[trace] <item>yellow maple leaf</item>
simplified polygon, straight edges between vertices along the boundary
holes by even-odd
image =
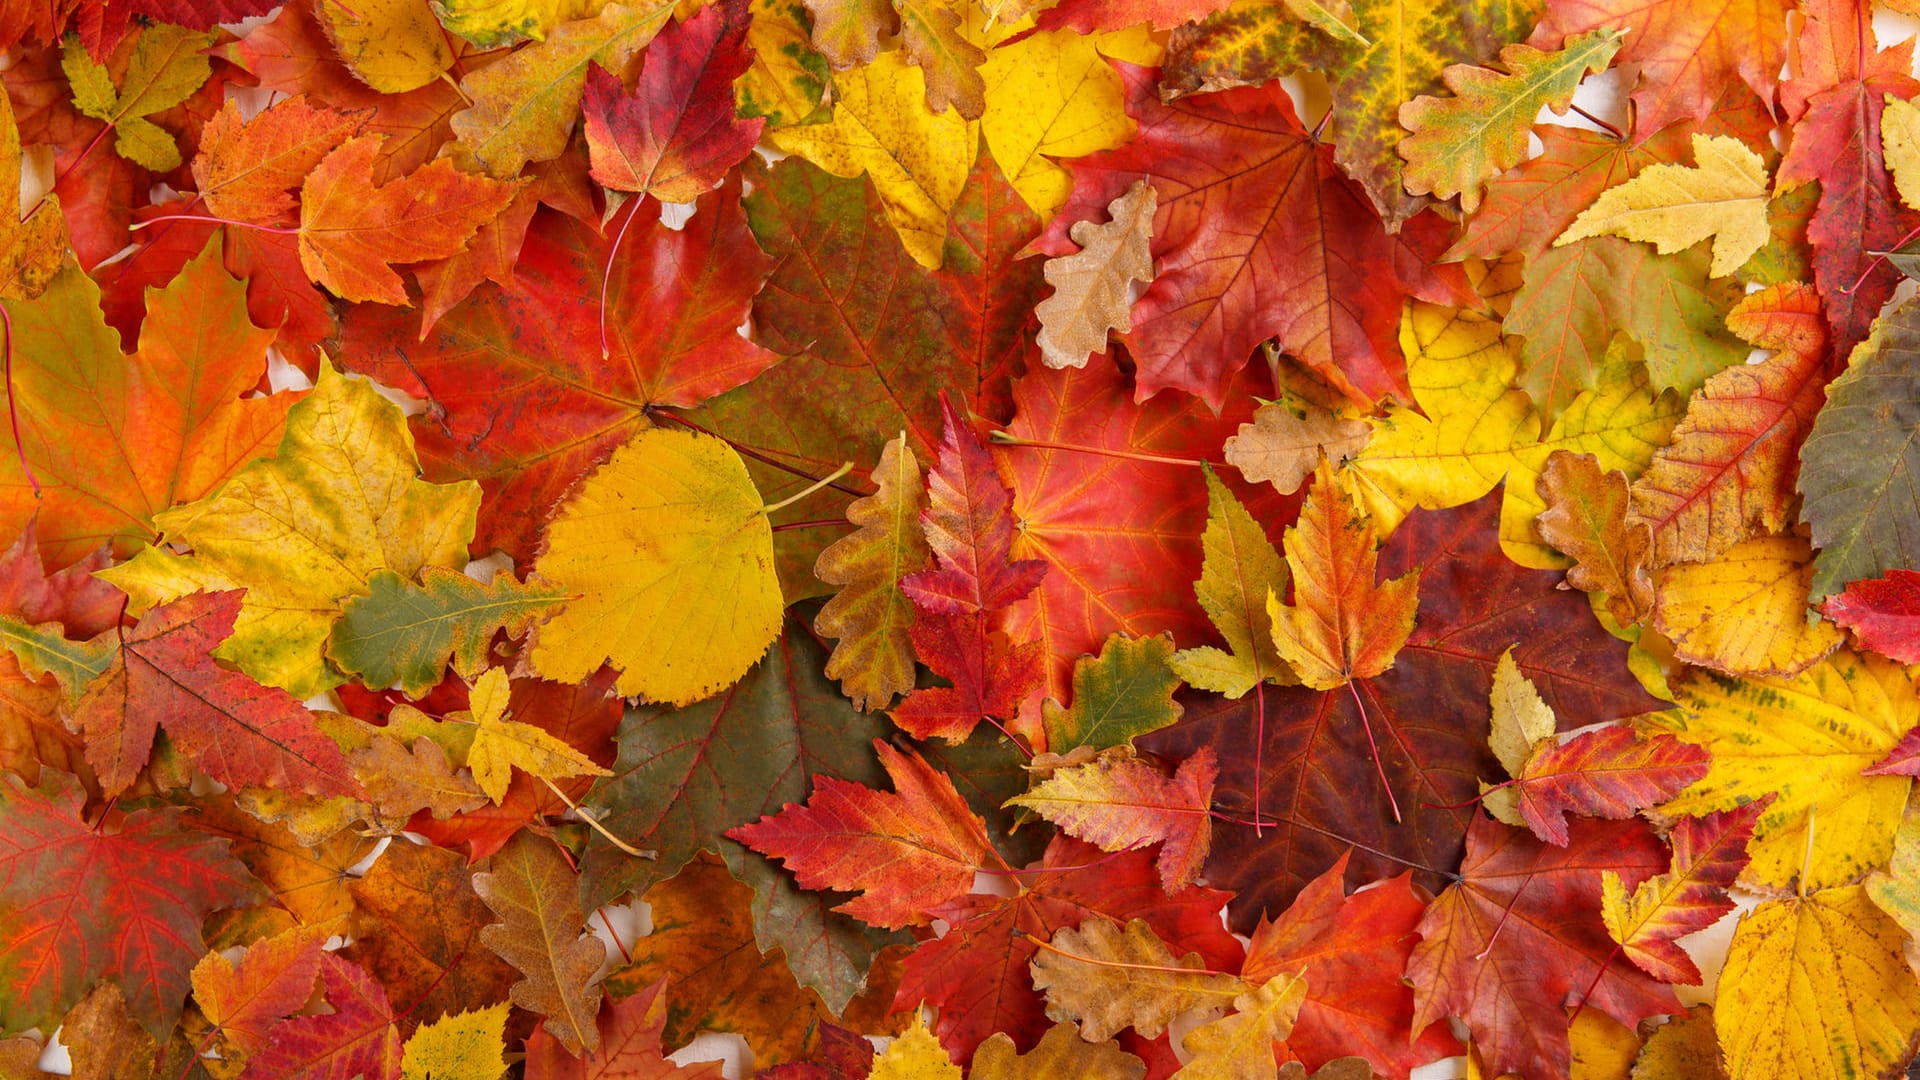
[[[903,1034],[893,1039],[885,1051],[875,1059],[869,1080],[962,1080],[962,1071],[952,1061],[943,1047],[927,1028],[923,1018],[916,1013],[913,1025]]]
[[[506,1070],[504,1028],[509,1009],[508,1003],[501,1002],[485,1008],[445,1014],[433,1022],[421,1025],[404,1044],[401,1068],[401,1080],[497,1080]]]
[[[1228,648],[1202,646],[1178,651],[1171,659],[1172,670],[1191,686],[1237,699],[1266,679],[1286,684],[1297,679],[1275,648],[1271,620],[1262,599],[1270,593],[1284,594],[1289,583],[1288,569],[1260,526],[1212,469],[1204,468],[1209,497],[1208,522],[1202,536],[1203,559],[1201,579],[1195,584],[1195,595]]]
[[[495,804],[503,802],[514,766],[540,779],[553,780],[579,775],[608,776],[611,771],[595,764],[578,750],[538,727],[508,719],[509,681],[503,669],[491,667],[474,682],[470,697],[470,716],[477,728],[466,759],[476,782]]]
[[[778,636],[783,610],[768,513],[738,454],[722,440],[678,430],[644,428],[580,484],[551,521],[533,572],[577,598],[534,632],[530,663],[545,679],[578,683],[608,661],[620,670],[619,693],[680,706],[711,696],[740,678]]]
[[[833,175],[849,178],[867,174],[907,252],[921,265],[934,270],[942,264],[949,212],[959,199],[978,150],[978,125],[949,110],[935,115],[925,107],[925,73],[898,51],[881,53],[872,63],[834,75],[836,99],[831,122],[768,132],[768,137],[779,150],[804,158]]]
[[[1904,935],[1897,924],[1874,906],[1861,886],[1848,886],[1761,904],[1737,928],[1720,982],[1715,1021],[1727,1074],[1743,1080],[1806,1077],[1830,1078],[1890,1076],[1902,1071],[1920,1031],[1920,984],[1901,956]]]
[[[1911,783],[1907,776],[1859,775],[1881,760],[1920,719],[1920,697],[1911,672],[1889,660],[1841,649],[1795,677],[1757,676],[1734,678],[1694,669],[1671,683],[1681,712],[1652,716],[1650,722],[1712,752],[1710,772],[1660,809],[1667,814],[1694,815],[1735,808],[1773,791],[1778,798],[1758,819],[1749,849],[1752,859],[1742,879],[1775,888],[1786,888],[1804,871],[1806,889],[1841,884],[1887,864]]]
[[[134,615],[197,590],[247,589],[233,634],[214,652],[261,682],[309,697],[344,681],[325,662],[325,643],[345,601],[365,593],[369,576],[383,568],[410,579],[427,566],[463,567],[481,496],[475,481],[435,484],[420,479],[413,439],[402,411],[364,380],[342,376],[324,362],[314,391],[290,410],[276,456],[248,464],[208,497],[155,514],[154,524],[168,542],[192,548],[188,556],[149,546],[128,562],[101,573],[130,595]]]
[[[1658,571],[1654,626],[1671,641],[1679,659],[1731,674],[1764,674],[1790,676],[1803,671],[1841,645],[1845,637],[1835,624],[1812,616],[1807,603],[1813,575],[1813,551],[1805,540],[1794,536],[1763,536],[1744,541],[1710,562],[1677,564]]]
[[[1151,65],[1157,58],[1140,57],[1142,42],[1150,42],[1142,28],[1092,37],[1068,31],[1039,32],[992,50],[981,68],[986,94],[981,126],[987,148],[1019,196],[1045,220],[1065,202],[1072,189],[1072,177],[1056,159],[1071,159],[1119,146],[1132,136],[1135,125],[1124,109],[1124,86],[1107,58],[1112,55]]]
[[[1671,254],[1712,236],[1714,243],[1710,277],[1732,274],[1767,242],[1771,234],[1767,214],[1769,187],[1765,162],[1736,137],[1692,135],[1695,165],[1658,164],[1647,167],[1631,179],[1606,190],[1553,242],[1556,248],[1592,236],[1611,235],[1654,244],[1659,254]]]

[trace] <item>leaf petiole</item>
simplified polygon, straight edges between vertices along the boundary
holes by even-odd
[[[851,471],[854,463],[850,460],[845,462],[831,474],[815,482],[806,488],[777,503],[764,506],[762,512],[769,515],[794,503],[828,486]]]

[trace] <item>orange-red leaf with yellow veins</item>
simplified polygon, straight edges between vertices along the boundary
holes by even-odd
[[[292,193],[328,153],[362,128],[371,110],[347,112],[311,105],[304,96],[295,96],[279,102],[244,122],[236,101],[229,100],[202,132],[200,152],[192,162],[192,172],[207,209],[214,215],[234,221],[277,226],[294,221],[296,206]]]
[[[1325,464],[1318,472],[1297,524],[1288,529],[1283,545],[1293,581],[1294,602],[1289,606],[1269,592],[1268,606],[1276,648],[1306,686],[1325,691],[1387,670],[1412,630],[1418,601],[1418,570],[1383,584],[1376,584],[1376,543],[1373,527]]]
[[[1704,749],[1662,733],[1641,740],[1630,727],[1613,726],[1583,733],[1563,743],[1545,740],[1530,753],[1515,784],[1521,815],[1537,837],[1561,847],[1568,842],[1567,813],[1621,820],[1669,799],[1708,772],[1710,756]]]
[[[1416,929],[1422,940],[1414,951],[1406,973],[1416,992],[1415,1030],[1421,1030],[1447,1016],[1464,1018],[1475,1048],[1492,1074],[1540,1078],[1569,1075],[1570,1059],[1568,1003],[1579,1000],[1630,1027],[1649,1016],[1680,1011],[1671,990],[1628,963],[1615,947],[1599,917],[1602,869],[1612,869],[1629,888],[1667,868],[1666,851],[1644,822],[1575,821],[1566,847],[1553,847],[1480,814],[1469,832],[1460,878],[1434,901]]]
[[[394,1024],[394,1011],[382,986],[363,969],[333,953],[322,954],[320,975],[330,1013],[290,1017],[271,1028],[268,1048],[248,1060],[240,1080],[333,1080],[357,1076],[369,1080],[397,1080],[401,1073],[402,1039]]]
[[[303,181],[300,202],[299,253],[310,278],[343,299],[399,305],[410,303],[402,280],[391,266],[448,257],[463,250],[479,227],[497,216],[510,202],[517,185],[459,171],[450,160],[438,160],[377,187],[373,171],[383,140],[377,136],[358,136],[335,147]]]
[[[682,23],[665,27],[644,53],[638,84],[633,95],[625,96],[618,76],[597,65],[590,66],[584,94],[585,131],[596,181],[610,189],[648,193],[665,202],[688,202],[717,185],[730,169],[749,155],[766,122],[764,118],[736,119],[733,83],[752,64],[753,50],[745,46],[749,23],[748,0],[718,0]]]
[[[270,1029],[275,1022],[301,1010],[308,1002],[321,965],[322,948],[328,936],[325,928],[302,927],[253,943],[236,965],[217,951],[202,958],[192,971],[195,1001],[225,1043],[248,1056],[268,1046]]]
[[[1670,870],[1646,880],[1631,890],[1617,881],[1608,882],[1603,874],[1603,918],[1609,931],[1635,965],[1663,982],[1700,986],[1702,974],[1677,939],[1707,928],[1736,907],[1727,892],[1748,862],[1747,848],[1757,819],[1773,802],[1769,795],[1739,808],[1679,820],[1667,837],[1673,853]]]
[[[1348,1054],[1364,1057],[1380,1075],[1404,1080],[1412,1069],[1461,1052],[1459,1043],[1442,1024],[1413,1037],[1413,991],[1399,979],[1416,942],[1413,933],[1427,907],[1406,873],[1349,896],[1344,885],[1349,858],[1345,855],[1303,888],[1291,905],[1273,921],[1263,918],[1252,934],[1241,976],[1256,986],[1277,975],[1304,972],[1308,991],[1285,1047],[1311,1070]]]
[[[909,574],[901,580],[901,589],[922,610],[944,614],[970,614],[1000,610],[1032,593],[1048,567],[1038,560],[1010,558],[1014,535],[1011,494],[995,470],[994,461],[960,417],[943,391],[941,396],[944,430],[938,461],[929,476],[928,506],[920,516],[938,568]]]
[[[1069,834],[1111,851],[1161,844],[1157,865],[1164,886],[1173,893],[1189,885],[1199,873],[1211,841],[1211,802],[1218,761],[1211,747],[1202,747],[1180,764],[1171,778],[1161,769],[1126,752],[1104,754],[1085,764],[1056,769],[1051,777],[1035,784],[1032,790],[1007,803],[1031,809]]]
[[[1110,364],[1093,363],[1082,369],[1033,369],[1014,384],[1016,416],[1007,429],[1016,441],[991,448],[1014,492],[1015,556],[1042,560],[1049,567],[1036,592],[1010,608],[1006,630],[1014,642],[1040,642],[1047,657],[1047,694],[1070,702],[1072,665],[1082,654],[1097,654],[1111,633],[1140,638],[1168,631],[1182,646],[1220,643],[1190,584],[1201,577],[1208,496],[1198,469],[1181,463],[1218,458],[1224,441],[1252,419],[1257,397],[1272,394],[1264,375],[1250,370],[1229,382],[1228,405],[1217,415],[1190,395],[1163,395],[1135,404],[1130,381]],[[1269,484],[1247,485],[1231,470],[1220,476],[1257,521],[1278,523],[1289,518],[1298,498],[1279,494]]]
[[[976,870],[994,855],[983,823],[958,794],[951,779],[911,751],[900,751],[877,739],[874,746],[895,787],[891,794],[829,777],[820,777],[807,804],[787,804],[779,813],[729,830],[726,835],[764,854],[783,860],[803,888],[861,892],[860,896],[835,908],[872,925],[893,928],[926,923],[932,909],[969,892]]]

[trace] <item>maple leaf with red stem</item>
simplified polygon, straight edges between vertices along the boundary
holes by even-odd
[[[1468,835],[1467,856],[1458,880],[1436,899],[1416,929],[1421,937],[1406,971],[1416,993],[1415,1030],[1421,1030],[1448,1014],[1465,1019],[1476,1050],[1494,1075],[1517,1073],[1531,1080],[1567,1075],[1570,1061],[1568,1004],[1585,988],[1582,1003],[1630,1026],[1647,1017],[1680,1011],[1671,990],[1620,958],[1598,916],[1603,868],[1612,869],[1629,889],[1666,868],[1666,851],[1643,822],[1576,821],[1566,848],[1545,845],[1527,833],[1478,815]]]
[[[683,22],[666,26],[645,51],[635,94],[623,97],[619,77],[596,64],[589,69],[582,103],[593,178],[608,189],[650,193],[663,202],[687,202],[709,190],[750,153],[765,124],[765,118],[736,119],[733,83],[749,68],[755,53],[745,45],[749,21],[748,0],[718,0]]]
[[[1143,401],[1168,387],[1200,395],[1216,411],[1226,403],[1228,382],[1268,337],[1365,405],[1388,396],[1410,401],[1396,330],[1403,289],[1395,278],[1395,249],[1364,191],[1336,167],[1333,146],[1317,142],[1302,125],[1279,82],[1160,102],[1156,70],[1114,61],[1127,88],[1127,110],[1141,128],[1129,144],[1070,162],[1076,186],[1035,248],[1055,257],[1076,251],[1067,231],[1078,220],[1101,220],[1107,206],[1140,179],[1151,180],[1159,199],[1150,245],[1158,275],[1132,309],[1132,330],[1120,338],[1138,365],[1136,397]]]
[[[37,790],[11,777],[0,777],[0,990],[0,1032],[37,1026],[48,1032],[95,981],[109,977],[124,991],[130,1011],[148,1032],[164,1038],[177,1020],[189,986],[189,971],[205,952],[200,925],[210,912],[266,898],[265,889],[228,851],[226,841],[180,829],[181,808],[138,810],[116,823],[104,818],[91,827],[80,817],[85,795],[76,781],[62,774],[49,776]]]
[[[820,777],[807,804],[788,804],[778,813],[727,831],[726,835],[761,853],[784,861],[803,888],[861,892],[860,896],[835,908],[876,927],[895,928],[925,923],[933,909],[968,892],[985,858],[998,860],[980,819],[959,796],[950,778],[912,751],[900,751],[877,739],[873,746],[896,789],[891,794],[829,777]]]
[[[338,746],[319,731],[312,713],[294,696],[221,666],[211,655],[214,648],[231,635],[244,595],[242,590],[195,594],[149,610],[126,635],[110,669],[88,686],[73,715],[87,736],[88,756],[108,792],[124,790],[145,765],[158,723],[164,723],[177,748],[216,780],[234,787],[267,786],[297,792],[358,797],[365,795]]]
[[[1242,961],[1243,949],[1221,923],[1218,912],[1230,894],[1197,884],[1171,897],[1161,888],[1152,851],[1134,850],[1108,855],[1089,844],[1056,836],[1036,870],[1012,871],[1024,888],[1014,896],[961,895],[931,912],[951,925],[945,936],[923,943],[908,957],[894,1003],[895,1011],[931,1004],[940,1009],[932,1028],[947,1051],[961,1064],[969,1060],[980,1043],[996,1032],[1004,1032],[1023,1050],[1033,1046],[1050,1025],[1043,998],[1033,987],[1029,962],[1055,931],[1099,916],[1122,924],[1142,918],[1177,956],[1196,951],[1212,970],[1234,971]]]

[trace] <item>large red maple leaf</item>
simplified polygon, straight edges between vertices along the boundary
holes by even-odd
[[[963,1064],[992,1033],[1005,1032],[1022,1050],[1030,1048],[1049,1027],[1044,1001],[1032,985],[1030,963],[1042,942],[1058,930],[1097,916],[1123,924],[1134,918],[1145,920],[1177,956],[1196,951],[1214,970],[1236,971],[1243,955],[1240,943],[1227,932],[1218,915],[1229,894],[1197,885],[1171,897],[1160,887],[1153,848],[1106,855],[1090,844],[1058,836],[1046,850],[1040,873],[1022,873],[1022,891],[1014,896],[967,895],[931,912],[951,924],[947,935],[921,944],[907,959],[894,1004],[896,1011],[930,1003],[940,1010],[933,1029],[947,1051]]]
[[[100,978],[111,978],[124,991],[131,1014],[157,1038],[164,1038],[177,1020],[188,988],[190,968],[207,952],[201,937],[201,923],[212,911],[266,898],[265,890],[227,849],[226,841],[179,829],[180,808],[141,810],[95,828],[81,817],[85,794],[70,777],[54,773],[36,790],[11,777],[0,778],[0,1030],[54,1029],[65,1011]]]
[[[1034,370],[1014,384],[1016,415],[1007,430],[1015,440],[992,449],[1014,492],[1015,557],[1043,561],[1048,567],[1037,591],[1008,610],[1007,633],[1014,642],[1041,642],[1049,659],[1048,691],[1065,702],[1073,663],[1082,654],[1097,653],[1109,635],[1119,631],[1138,637],[1169,631],[1182,646],[1220,643],[1195,597],[1193,583],[1200,578],[1208,497],[1195,465],[1202,459],[1217,460],[1224,441],[1252,419],[1256,396],[1270,394],[1264,376],[1251,372],[1231,378],[1228,406],[1216,416],[1194,397],[1170,393],[1136,404],[1130,382],[1112,364],[1096,363],[1081,369]],[[1270,484],[1247,485],[1230,469],[1221,476],[1257,519],[1277,528],[1293,518],[1298,498],[1279,495]]]
[[[701,199],[694,215],[679,231],[663,224],[657,199],[631,199],[601,231],[553,211],[541,211],[528,231],[510,288],[482,286],[420,337],[417,314],[375,305],[360,305],[347,317],[342,362],[429,402],[429,413],[414,424],[421,453],[433,480],[479,478],[486,494],[474,550],[501,548],[520,558],[530,557],[551,507],[579,477],[641,426],[654,405],[691,406],[744,383],[780,359],[736,333],[772,265],[747,232],[737,182]],[[597,295],[605,286],[605,353]]]
[[[1479,779],[1501,772],[1487,743],[1493,668],[1506,648],[1567,728],[1658,708],[1626,667],[1627,645],[1604,632],[1582,594],[1559,589],[1560,573],[1524,569],[1503,556],[1498,541],[1499,491],[1459,508],[1412,513],[1379,552],[1379,575],[1390,579],[1417,568],[1421,575],[1417,624],[1391,669],[1326,693],[1302,687],[1265,687],[1234,702],[1213,695],[1187,694],[1183,722],[1142,738],[1143,747],[1179,759],[1205,744],[1213,747],[1223,763],[1215,800],[1227,812],[1251,813],[1256,782],[1267,825],[1234,824],[1217,830],[1207,875],[1214,884],[1239,890],[1232,912],[1234,927],[1250,932],[1264,910],[1278,910],[1352,846],[1355,852],[1348,880],[1357,884],[1409,868],[1429,887],[1437,887],[1459,863]],[[1363,704],[1377,742],[1379,762],[1405,819],[1397,823],[1380,782],[1358,710]],[[1250,741],[1263,726],[1265,777],[1255,777]]]
[[[1416,1030],[1450,1014],[1465,1019],[1476,1050],[1492,1075],[1518,1074],[1530,1080],[1567,1076],[1570,1065],[1569,1006],[1597,1008],[1629,1027],[1649,1016],[1677,1012],[1681,1007],[1669,988],[1627,962],[1609,936],[1599,914],[1602,870],[1614,871],[1627,889],[1668,867],[1667,851],[1644,822],[1576,821],[1566,848],[1545,845],[1528,833],[1477,815],[1468,836],[1467,858],[1457,881],[1433,903],[1417,929],[1422,938],[1406,971],[1416,992]]]
[[[1115,61],[1127,88],[1127,111],[1139,124],[1139,135],[1120,148],[1073,161],[1074,191],[1036,247],[1056,256],[1076,250],[1066,234],[1078,220],[1103,220],[1107,205],[1139,179],[1150,180],[1159,196],[1151,247],[1158,275],[1132,309],[1132,330],[1121,338],[1140,367],[1135,395],[1143,401],[1167,387],[1198,394],[1217,410],[1227,402],[1229,381],[1263,340],[1277,336],[1282,348],[1326,375],[1357,400],[1370,403],[1388,395],[1409,399],[1397,336],[1402,290],[1395,277],[1395,248],[1361,187],[1338,170],[1331,144],[1321,144],[1302,127],[1290,99],[1278,82],[1161,102],[1155,70]]]

